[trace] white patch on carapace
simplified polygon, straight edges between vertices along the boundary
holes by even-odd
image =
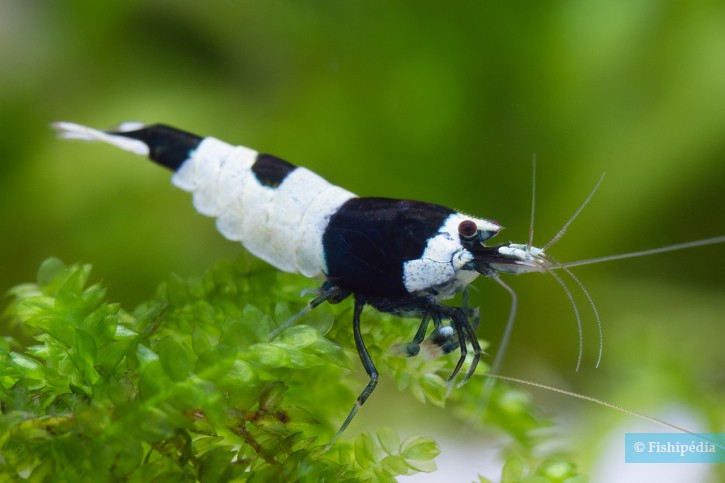
[[[458,270],[454,279],[444,287],[439,287],[439,295],[435,298],[439,301],[450,299],[474,281],[480,276],[480,273],[474,270]]]
[[[464,265],[473,259],[473,255],[462,246],[458,232],[458,225],[467,219],[475,222],[479,230],[495,233],[501,230],[500,226],[487,220],[474,218],[460,213],[455,213],[446,218],[437,233],[428,240],[425,250],[419,259],[411,260],[404,263],[403,278],[404,286],[411,293],[437,288],[441,290],[440,295],[444,297],[451,296],[478,276],[478,272],[471,270],[460,270]]]

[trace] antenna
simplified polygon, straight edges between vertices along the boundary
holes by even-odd
[[[529,233],[529,239],[527,244],[527,248],[526,252],[530,253],[533,243],[534,233],[535,208],[536,200],[536,153],[533,153],[532,158],[532,183],[531,206],[530,226]]]
[[[579,214],[588,203],[595,193],[603,180],[606,173],[603,173],[599,179],[590,193],[574,214],[564,225],[554,237],[547,243],[542,247],[542,251],[545,251],[562,237],[568,228],[570,224],[574,221]]]
[[[717,244],[725,243],[725,236],[719,236],[710,238],[687,242],[656,248],[637,251],[628,253],[605,256],[589,259],[571,262],[559,263],[550,266],[551,269],[568,268],[615,260],[638,257],[692,248]]]

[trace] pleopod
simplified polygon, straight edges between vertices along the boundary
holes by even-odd
[[[253,254],[279,269],[311,277],[322,276],[325,281],[304,309],[271,334],[271,338],[306,313],[324,302],[337,303],[351,296],[354,300],[353,333],[358,354],[370,379],[335,437],[344,430],[373,391],[378,381],[378,372],[366,348],[360,329],[363,307],[368,305],[380,311],[396,315],[421,317],[421,324],[412,342],[400,346],[405,355],[416,355],[424,341],[431,319],[436,327],[426,341],[444,354],[460,348],[460,357],[448,381],[453,380],[463,366],[470,344],[472,355],[471,365],[460,383],[466,382],[474,372],[482,352],[475,334],[478,311],[467,306],[453,307],[442,303],[464,290],[480,275],[492,278],[509,291],[514,300],[505,337],[493,365],[494,371],[500,364],[515,313],[516,295],[498,276],[503,273],[549,272],[563,285],[553,270],[562,269],[572,276],[568,266],[724,242],[725,236],[636,253],[565,264],[557,263],[544,252],[566,230],[567,224],[551,242],[540,248],[527,244],[506,243],[490,246],[486,243],[503,229],[497,222],[464,214],[434,203],[376,197],[361,197],[329,183],[315,173],[268,154],[261,154],[249,148],[231,145],[211,137],[202,137],[161,124],[125,123],[110,131],[102,131],[67,122],[54,123],[61,137],[105,142],[150,159],[173,171],[172,184],[192,193],[195,208],[204,215],[215,217],[218,229],[227,239],[239,241]],[[590,300],[585,288],[574,278]]]

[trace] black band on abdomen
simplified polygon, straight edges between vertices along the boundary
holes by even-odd
[[[176,171],[197,147],[203,138],[193,134],[162,124],[156,124],[135,131],[119,132],[114,132],[113,134],[139,140],[145,143],[149,148],[149,156],[153,161],[174,171]]]

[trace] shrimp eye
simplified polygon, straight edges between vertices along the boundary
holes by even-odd
[[[476,223],[470,220],[465,220],[460,223],[458,227],[458,231],[460,236],[464,239],[470,240],[476,237],[478,233],[478,229]]]

